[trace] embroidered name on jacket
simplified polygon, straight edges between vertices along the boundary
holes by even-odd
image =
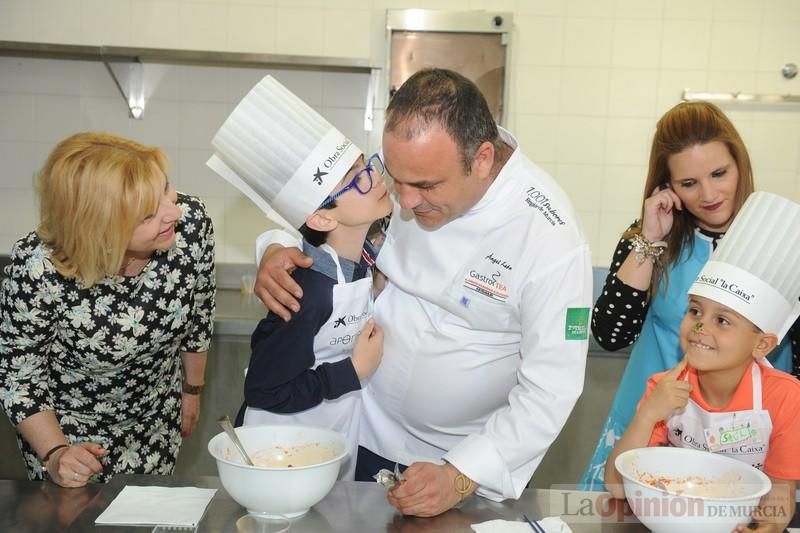
[[[557,211],[552,205],[548,196],[534,187],[530,187],[526,192],[526,196],[524,199],[528,206],[537,210],[542,213],[546,220],[553,226],[566,224]]]

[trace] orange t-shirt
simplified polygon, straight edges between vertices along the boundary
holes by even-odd
[[[793,480],[800,480],[800,411],[800,381],[790,374],[761,365],[762,379],[762,408],[768,411],[772,422],[772,430],[764,470],[767,475],[780,479]],[[707,412],[729,412],[753,409],[752,365],[743,375],[729,404],[723,408],[716,408],[709,405],[701,395],[696,371],[689,366],[678,378],[683,379],[688,371],[689,375],[688,381],[693,387],[689,398]],[[666,423],[661,421],[655,425],[648,446],[661,446],[669,444]],[[666,372],[662,372],[649,377],[646,391],[639,404],[650,395],[658,382]]]

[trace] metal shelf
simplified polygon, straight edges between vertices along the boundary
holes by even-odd
[[[284,68],[302,70],[314,70],[371,73],[374,77],[380,67],[372,66],[368,59],[331,57],[190,50],[108,46],[76,45],[12,41],[0,41],[0,56],[25,57],[71,60],[103,61],[128,106],[132,118],[141,119],[144,111],[143,76],[142,64],[149,63],[229,67]]]
[[[786,95],[770,94],[751,94],[739,92],[715,92],[693,91],[689,89],[685,89],[682,96],[682,101],[706,101],[728,103],[776,105],[795,104],[800,104],[800,95],[784,94]]]
[[[367,59],[275,54],[269,54],[171,49],[56,44],[32,42],[0,41],[0,56],[45,57],[59,59],[114,61],[136,61],[144,63],[189,64],[221,66],[260,67],[283,67],[325,69],[361,72],[369,72],[374,68]]]

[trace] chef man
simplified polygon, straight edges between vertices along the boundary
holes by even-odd
[[[390,281],[375,303],[375,319],[385,332],[384,359],[365,390],[356,480],[368,481],[380,469],[406,464],[405,481],[389,493],[389,501],[406,515],[433,516],[450,509],[473,492],[495,501],[519,497],[576,403],[583,386],[592,291],[590,249],[569,200],[554,180],[522,153],[513,135],[495,124],[486,102],[475,84],[451,70],[431,69],[417,72],[402,85],[387,108],[383,140],[384,164],[394,183],[396,204],[377,265]],[[270,309],[289,320],[287,308],[298,309],[299,290],[285,271],[310,264],[287,234],[270,232],[259,237],[258,251],[278,242],[288,247],[271,246],[261,262],[255,291]]]

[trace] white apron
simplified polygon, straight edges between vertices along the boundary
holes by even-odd
[[[771,419],[768,411],[762,409],[762,387],[760,366],[753,362],[752,369],[753,409],[731,412],[708,412],[701,408],[697,403],[690,399],[683,413],[674,415],[667,420],[668,438],[672,446],[713,452],[745,462],[763,471],[772,427]],[[688,380],[688,373],[684,379]]]
[[[363,279],[350,283],[346,283],[336,253],[330,246],[323,244],[320,248],[329,254],[336,264],[338,283],[333,286],[332,301],[332,312],[329,320],[320,329],[314,338],[315,368],[322,363],[333,363],[351,356],[355,341],[366,323],[373,315],[372,285],[372,277],[370,272]],[[354,476],[361,409],[361,389],[344,394],[335,400],[324,400],[319,405],[298,413],[286,414],[275,413],[257,408],[247,407],[244,416],[243,425],[274,424],[290,425],[295,424],[322,427],[342,432],[347,436],[350,443],[349,455],[340,469],[339,479],[353,480]]]

